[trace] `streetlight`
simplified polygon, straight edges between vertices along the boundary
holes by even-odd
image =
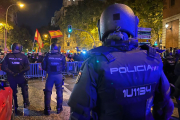
[[[24,4],[18,4],[21,8],[24,7]]]
[[[48,40],[49,36],[46,34],[42,35],[44,36],[44,40]],[[50,39],[50,47],[51,45],[51,37]]]
[[[13,4],[8,7],[6,11],[6,24],[5,31],[4,44],[4,51],[7,51],[6,45],[7,37],[7,17],[9,8],[15,5],[17,5],[21,8],[24,7],[24,4],[20,3],[18,4]]]
[[[46,34],[43,36],[46,38],[48,38],[48,35]]]

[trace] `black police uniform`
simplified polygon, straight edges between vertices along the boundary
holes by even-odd
[[[161,60],[160,55],[155,52],[154,53],[154,49],[149,47],[148,50],[131,49],[126,51],[117,49],[114,47],[110,47],[103,46],[91,50],[93,56],[86,60],[83,64],[77,78],[76,83],[73,90],[69,100],[68,104],[71,108],[71,113],[70,120],[91,120],[89,119],[98,120],[155,120],[168,119],[171,115],[174,107],[173,103],[170,98],[170,86],[168,81],[163,72],[163,65]],[[153,106],[154,110],[153,109],[154,119],[151,111],[151,107]]]
[[[178,78],[177,79],[174,85],[175,87],[175,93],[174,91],[173,95],[176,99],[178,106],[178,111],[180,117],[180,114],[180,61],[179,59],[175,67],[174,71],[175,75],[177,75]],[[179,116],[179,120],[180,118]]]
[[[51,53],[46,55],[42,63],[42,69],[48,72],[48,76],[45,87],[44,91],[45,97],[45,114],[50,114],[50,103],[52,91],[52,89],[55,82],[57,97],[57,112],[60,112],[62,109],[63,95],[62,86],[63,82],[63,78],[62,71],[64,71],[66,62],[65,58],[62,54],[56,53]]]
[[[168,79],[170,83],[174,84],[177,78],[178,77],[174,74],[175,64],[176,66],[176,61],[174,57],[172,56],[167,56],[164,60],[163,64],[163,68],[164,72]]]
[[[2,63],[2,67],[1,67],[3,71],[7,73],[7,80],[8,80],[13,91],[13,96],[16,109],[17,107],[18,109],[17,96],[18,95],[16,95],[18,91],[17,90],[17,86],[18,84],[21,88],[24,102],[24,107],[26,107],[26,105],[29,105],[28,92],[28,88],[27,81],[24,77],[24,73],[28,71],[30,69],[29,62],[27,56],[23,55],[25,54],[19,53],[10,53],[6,55]]]

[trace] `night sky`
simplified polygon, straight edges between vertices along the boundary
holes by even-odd
[[[46,26],[51,21],[51,17],[53,17],[56,10],[60,10],[60,9],[62,6],[62,1],[64,0],[24,0],[23,3],[25,3],[25,7],[19,10],[18,15],[17,13],[18,21],[18,25],[20,26],[24,24],[24,25],[29,25],[35,34],[35,29],[40,27],[42,26]]]

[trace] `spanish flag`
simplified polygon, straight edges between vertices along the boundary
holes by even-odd
[[[59,30],[54,31],[56,30],[51,30],[53,31],[49,31],[51,38],[56,38],[64,36],[63,35],[61,31]]]
[[[39,32],[37,28],[36,30],[35,37],[34,38],[38,43],[40,49],[44,47],[42,46],[44,46]]]

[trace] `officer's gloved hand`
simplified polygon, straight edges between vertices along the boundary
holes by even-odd
[[[8,75],[14,75],[14,72],[8,72]]]
[[[16,73],[12,76],[16,77],[15,76],[19,75],[19,73]]]

